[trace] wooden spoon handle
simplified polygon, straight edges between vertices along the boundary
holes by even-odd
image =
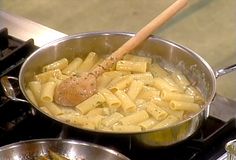
[[[94,74],[96,78],[97,77],[103,73],[104,71],[108,69],[115,63],[119,60],[123,58],[124,55],[128,53],[135,48],[140,44],[157,29],[162,25],[168,20],[172,17],[187,4],[188,0],[178,0],[170,6],[161,13],[145,26],[138,32],[137,32],[135,36],[130,39],[114,52],[108,57],[99,65],[92,71],[92,74]]]

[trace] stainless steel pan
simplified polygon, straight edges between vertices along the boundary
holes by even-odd
[[[0,147],[0,159],[7,160],[17,159],[24,160],[33,160],[40,156],[46,156],[49,154],[49,150],[52,150],[54,152],[71,160],[95,160],[93,159],[100,160],[129,160],[129,158],[115,151],[105,147],[91,143],[66,139],[35,139],[33,140],[28,140],[15,143]]]
[[[21,68],[19,76],[19,83],[21,90],[26,98],[32,105],[36,109],[42,113],[55,120],[83,131],[88,133],[86,134],[94,133],[102,135],[107,135],[116,137],[123,136],[129,136],[141,145],[148,146],[168,146],[184,140],[192,135],[201,125],[204,120],[209,114],[209,107],[215,95],[216,89],[216,77],[220,76],[226,73],[236,69],[236,65],[231,66],[214,72],[208,63],[195,52],[181,45],[156,37],[150,37],[141,45],[132,52],[154,58],[152,59],[155,61],[160,61],[160,63],[167,62],[181,69],[182,71],[190,80],[195,82],[203,94],[206,101],[202,110],[194,116],[174,125],[157,130],[134,133],[109,133],[80,128],[71,124],[62,121],[45,113],[39,108],[33,104],[27,96],[25,91],[26,83],[31,79],[34,74],[38,72],[42,66],[64,57],[71,59],[77,56],[85,57],[88,52],[93,51],[101,55],[110,54],[132,36],[135,34],[127,33],[103,32],[101,33],[86,33],[64,37],[48,44],[39,49],[29,56],[24,63]],[[6,92],[7,96],[12,99],[18,101],[26,101],[21,99],[16,98],[14,94],[14,90],[11,86],[8,80],[10,78],[17,79],[14,77],[3,77],[1,80]]]

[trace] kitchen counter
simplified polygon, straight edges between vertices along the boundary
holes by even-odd
[[[32,0],[27,0],[23,1],[19,0],[10,1],[6,0],[1,0],[0,5],[1,15],[5,12],[18,16],[24,17],[23,20],[31,19],[30,23],[40,25],[41,24],[50,27],[45,29],[50,32],[39,33],[41,32],[33,33],[34,29],[31,27],[32,34],[30,37],[36,39],[36,43],[44,44],[37,41],[41,37],[48,37],[44,43],[63,36],[82,32],[101,31],[114,31],[137,32],[143,26],[173,2],[175,0],[156,1],[138,0],[140,1],[130,0],[129,1],[123,0],[116,1],[94,0],[87,1],[77,0],[59,0],[55,1],[45,0],[40,1]],[[207,61],[211,65],[214,70],[236,63],[236,23],[235,19],[236,11],[236,0],[191,0],[188,6],[169,22],[168,22],[157,31],[154,34],[166,39],[179,43],[195,51]],[[221,100],[226,97],[233,100],[231,104],[236,101],[236,72],[217,78],[217,94],[222,96],[217,100]],[[12,33],[13,29],[9,29],[10,34],[21,34],[18,32]],[[3,21],[1,18],[0,25],[2,27]],[[5,18],[4,24],[10,18]],[[216,114],[219,114],[221,109],[219,108]],[[19,26],[18,21],[13,20]],[[27,26],[23,25],[23,29]],[[25,36],[23,33],[21,36]],[[235,109],[231,108],[231,111]]]
[[[47,27],[38,23],[32,21],[23,17],[18,16],[6,13],[7,12],[0,11],[0,29],[5,28],[7,28],[9,35],[13,36],[21,40],[26,41],[31,38],[35,39],[34,40],[34,44],[39,47],[40,47],[56,39],[66,36],[66,34],[59,32],[53,29]]]

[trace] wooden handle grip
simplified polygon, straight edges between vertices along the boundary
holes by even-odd
[[[124,55],[128,53],[135,48],[140,44],[157,29],[161,26],[168,20],[172,17],[179,11],[187,4],[188,0],[178,0],[166,9],[160,14],[156,17],[150,22],[146,25],[138,32],[137,32],[135,36],[130,39],[114,52],[108,57],[97,67],[91,72],[97,77],[103,73],[106,69],[108,69],[115,63],[119,60],[123,58]]]

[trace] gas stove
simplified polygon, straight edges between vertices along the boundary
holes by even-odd
[[[172,146],[157,148],[145,148],[135,145],[132,138],[122,139],[116,139],[94,135],[88,137],[86,134],[75,129],[64,125],[51,119],[40,113],[34,111],[31,105],[23,102],[17,102],[9,100],[5,95],[3,90],[0,86],[0,146],[16,142],[30,139],[51,138],[62,138],[82,140],[102,145],[116,150],[122,153],[132,159],[169,159],[173,160],[186,159],[190,160],[207,159],[213,160],[218,159],[226,159],[226,156],[224,147],[227,142],[236,138],[236,102],[233,101],[221,96],[217,95],[211,106],[210,115],[205,121],[201,127],[196,133],[186,140]],[[32,36],[32,37],[25,40],[28,37],[21,38],[16,32],[12,32],[14,35],[8,34],[8,26],[12,31],[12,24],[10,25],[2,26],[0,24],[0,78],[6,75],[17,77],[21,66],[24,61],[34,50],[43,45],[42,41],[39,41],[40,38]],[[12,83],[16,88],[17,97],[24,98],[17,84]],[[56,33],[54,39],[66,35],[49,29],[52,32]],[[5,17],[5,13],[0,12],[0,18]],[[6,24],[10,24],[5,20]],[[41,27],[45,30],[47,28]]]

